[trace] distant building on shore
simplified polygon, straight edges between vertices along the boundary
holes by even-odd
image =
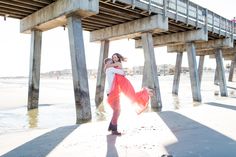
[[[72,78],[72,70],[70,69],[63,69],[65,70],[52,71],[44,73],[41,73],[41,77],[46,78],[58,78],[56,79],[65,78]],[[162,75],[173,75],[175,71],[175,66],[173,65],[167,64],[157,65],[157,71],[159,76]],[[143,66],[135,66],[131,68],[124,68],[126,75],[142,75],[143,73]],[[89,69],[87,70],[88,78],[96,78],[97,76],[97,69]],[[182,67],[181,72],[185,73],[189,71],[189,68],[187,67]]]

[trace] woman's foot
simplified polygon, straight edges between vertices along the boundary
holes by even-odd
[[[154,94],[154,90],[150,88],[146,87],[146,89],[148,93],[149,96],[153,96]]]
[[[148,102],[144,107],[140,108],[142,107],[136,109],[137,116],[138,115],[139,115],[143,112],[148,108]]]

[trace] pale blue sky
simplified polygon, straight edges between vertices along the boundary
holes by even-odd
[[[30,39],[30,34],[19,34],[19,20],[11,19],[3,20],[3,17],[0,17],[0,41],[1,45],[0,52],[0,77],[5,76],[28,76],[29,70]],[[71,68],[69,47],[68,42],[68,36],[67,29],[65,30],[61,27],[54,29],[43,33],[42,51],[41,66],[41,72],[47,72],[53,70],[69,69]],[[128,62],[123,65],[127,67],[143,65],[143,51],[140,49],[135,49],[133,40],[124,39],[119,41],[112,41],[110,47],[110,51],[109,56],[113,53],[118,52],[122,54],[128,58]],[[194,0],[192,1],[215,12],[231,20],[236,14],[234,7],[235,7],[236,2],[232,0],[224,0],[219,1],[211,0]],[[86,53],[87,68],[98,68],[98,63],[100,47],[100,43],[89,43],[89,32],[84,32],[85,49]],[[166,53],[166,49],[164,48],[156,48],[155,50],[156,60],[157,64],[170,64],[174,65],[175,63],[176,54],[170,54]],[[205,67],[215,67],[215,60],[210,60],[206,57]],[[183,60],[183,66],[187,66],[187,58],[185,53]]]

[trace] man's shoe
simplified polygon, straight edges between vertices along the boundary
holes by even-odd
[[[121,133],[117,131],[112,131],[112,135],[122,136],[121,135]]]

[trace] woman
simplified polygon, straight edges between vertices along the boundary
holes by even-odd
[[[124,76],[115,74],[108,98],[108,102],[113,110],[120,110],[120,94],[121,92],[131,100],[133,104],[137,105],[138,106],[138,110],[135,111],[139,114],[143,112],[146,108],[148,104],[150,96],[152,96],[153,95],[152,90],[151,90],[147,88],[143,88],[141,91],[137,92],[136,93],[132,85],[128,79]],[[107,64],[105,65],[105,69],[109,68],[110,67],[114,67],[120,69],[122,69],[122,61],[126,61],[126,58],[119,54],[120,53],[116,53],[112,55],[112,59],[113,63],[111,64]],[[114,123],[111,122],[109,127],[108,130],[112,130]],[[116,119],[116,123],[118,123],[117,122],[119,115],[119,114],[114,117],[114,114],[112,119]],[[114,125],[116,125],[116,130],[117,128],[117,124]]]
[[[111,107],[113,111],[113,113],[111,121],[109,126],[108,131],[112,131],[112,134],[115,135],[121,135],[121,133],[117,131],[117,123],[120,113],[120,99],[119,94],[118,96],[113,99],[113,100],[109,102]],[[107,58],[104,60],[106,75],[106,79],[108,84],[106,92],[108,97],[111,91],[111,86],[112,86],[115,75],[115,74],[120,75],[125,75],[124,71],[121,69],[116,68],[112,67],[107,67],[108,64],[113,64],[113,62],[111,58]]]

